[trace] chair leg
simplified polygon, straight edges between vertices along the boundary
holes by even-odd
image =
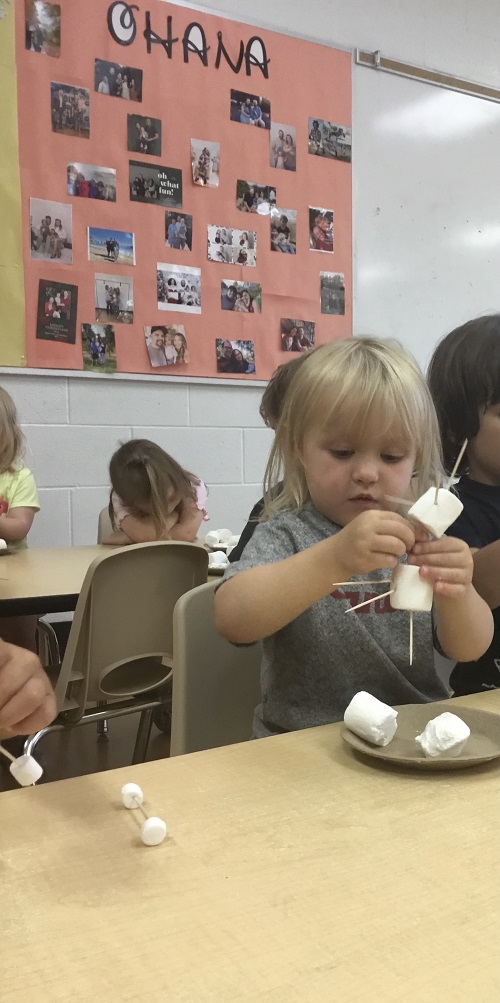
[[[134,750],[132,760],[132,765],[145,761],[152,727],[152,722],[153,708],[149,708],[141,712]]]
[[[65,725],[61,723],[54,723],[28,736],[25,740],[23,748],[23,755],[33,755],[33,751],[40,740],[42,738],[46,735],[53,732],[65,730]]]

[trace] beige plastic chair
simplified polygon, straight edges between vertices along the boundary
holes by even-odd
[[[162,690],[170,676],[173,653],[173,612],[176,602],[183,593],[206,581],[209,556],[203,547],[187,543],[161,541],[114,549],[96,558],[88,569],[77,604],[67,646],[55,687],[59,715],[52,725],[27,738],[24,751],[30,754],[42,736],[53,731],[142,711],[133,762],[144,761],[149,739],[153,709],[162,705]],[[99,704],[98,708],[89,709],[89,704]]]
[[[170,755],[174,756],[244,741],[251,737],[253,713],[260,700],[260,665],[262,652],[260,643],[247,647],[235,646],[220,636],[215,627],[213,611],[213,597],[217,582],[210,582],[194,589],[179,599],[174,610],[174,653],[171,742]]]
[[[99,514],[98,521],[97,543],[101,544],[103,540],[110,536],[113,531],[108,509],[107,507],[101,510]]]

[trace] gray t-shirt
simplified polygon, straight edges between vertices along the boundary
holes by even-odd
[[[413,665],[409,665],[409,612],[392,609],[389,597],[377,600],[348,615],[346,611],[352,606],[389,589],[390,585],[364,585],[360,583],[334,590],[275,634],[263,640],[263,657],[261,669],[262,702],[255,710],[253,733],[255,738],[340,721],[348,704],[357,691],[364,689],[389,705],[427,702],[444,699],[449,695],[434,668],[433,643],[433,619],[431,613],[413,613]],[[284,559],[336,534],[340,529],[311,506],[302,510],[282,513],[258,525],[240,560],[228,568],[221,584],[245,570]],[[353,576],[353,580],[391,578],[391,569],[382,569],[367,575]]]

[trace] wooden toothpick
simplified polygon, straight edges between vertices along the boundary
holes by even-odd
[[[371,584],[369,585],[378,584],[385,584],[391,582],[391,579],[383,579],[381,580],[355,580],[351,581],[341,582],[332,583],[331,587],[338,587],[350,585],[354,585]]]
[[[451,485],[464,454],[468,444],[468,439],[466,438],[462,446],[455,464],[448,480],[447,485],[447,489],[449,489]]]
[[[394,496],[385,495],[385,498],[390,502],[403,505],[409,508],[414,504],[414,502],[406,499],[401,498]]]
[[[356,605],[352,607],[345,611],[347,613],[352,612],[368,604],[392,594],[396,590],[392,589],[382,594],[375,596]]]
[[[15,762],[16,758],[2,745],[0,743],[0,752],[8,759],[12,762]]]
[[[410,648],[409,663],[411,667],[413,660],[413,610],[409,610],[410,622]]]

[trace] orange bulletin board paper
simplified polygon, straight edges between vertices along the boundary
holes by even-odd
[[[83,369],[81,325],[113,324],[117,372],[267,380],[277,365],[295,356],[283,350],[281,319],[299,319],[314,324],[314,345],[352,334],[351,216],[351,54],[156,0],[130,7],[124,3],[61,1],[60,55],[35,50],[25,22],[25,0],[18,0],[16,44],[26,315],[26,351],[28,367],[73,370]],[[130,200],[129,162],[166,169],[162,193],[173,194],[177,178],[182,177],[182,215],[193,217],[189,248],[166,245],[166,213],[175,211],[144,194],[143,181],[133,180],[134,192],[143,191],[142,201]],[[68,193],[68,164],[100,167],[101,191],[110,191],[103,168],[116,170],[116,201]],[[277,250],[271,250],[271,219],[260,213],[236,209],[237,180],[250,181],[276,194]],[[185,340],[164,366],[153,365],[146,346],[145,328],[157,325],[184,328]],[[239,262],[238,249],[219,251],[214,243],[216,228],[231,228],[256,234],[255,265],[228,262],[230,254]],[[253,364],[246,373],[222,372],[217,363],[216,340],[253,343]],[[161,150],[128,149],[128,115],[161,122]],[[344,313],[321,312],[319,274],[323,272],[344,276],[345,304]],[[207,143],[220,177],[218,186],[193,182],[191,140]],[[311,250],[310,208],[333,211],[333,251]],[[98,241],[89,261],[88,228],[134,235],[133,245],[116,261]],[[44,203],[54,203],[72,248],[41,240],[40,221]],[[250,304],[237,292],[240,309],[221,309],[221,282],[260,284],[262,295]],[[271,163],[273,138],[280,123],[295,150],[295,170]],[[257,95],[265,126],[245,122],[243,94]],[[325,143],[309,153],[311,120],[319,121]],[[37,330],[54,315],[54,340],[37,337]],[[196,308],[199,289],[183,269],[200,269],[201,306]],[[225,261],[207,259],[208,227],[212,227],[212,256],[226,255]],[[71,191],[84,190],[75,170],[70,172]],[[326,279],[323,307],[342,309],[328,294]],[[296,233],[280,220],[296,213]],[[105,357],[97,352],[91,366],[97,374]],[[290,248],[295,240],[296,254],[279,249],[280,235]],[[119,72],[122,97],[106,92],[115,88]],[[6,345],[2,341],[0,363],[7,364]],[[173,288],[173,302],[158,300]],[[185,273],[192,288],[186,304]],[[39,282],[43,283],[42,301],[38,310]],[[157,264],[165,266],[158,286]],[[96,313],[96,284],[101,308]]]

